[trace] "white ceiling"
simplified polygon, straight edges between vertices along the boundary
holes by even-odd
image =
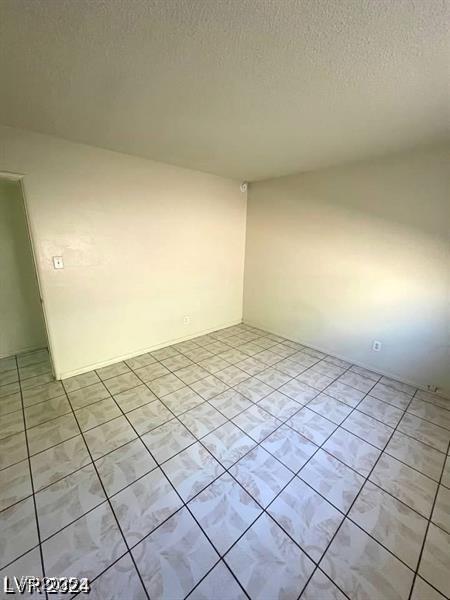
[[[448,18],[450,5],[441,0],[13,0],[0,0],[0,122],[110,149],[240,179],[256,180],[378,155],[442,140],[448,132],[449,70]]]

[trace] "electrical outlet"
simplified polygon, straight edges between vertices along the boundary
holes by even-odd
[[[374,340],[372,344],[372,350],[375,351],[381,351],[382,344],[381,341],[375,340]]]
[[[53,262],[54,269],[62,269],[64,268],[64,264],[63,259],[61,256],[55,256],[52,258]]]
[[[189,316],[184,316],[183,321],[184,324],[186,325],[190,324],[191,320],[191,317]]]

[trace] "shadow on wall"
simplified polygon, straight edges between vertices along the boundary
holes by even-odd
[[[0,342],[0,356],[7,356],[28,350],[47,346],[46,335],[32,252],[21,189],[19,182],[0,180],[0,329],[1,333]]]

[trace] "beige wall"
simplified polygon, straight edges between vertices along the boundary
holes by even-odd
[[[24,174],[25,193],[30,217],[56,375],[64,377],[146,351],[173,341],[239,322],[242,317],[243,276],[246,206],[246,195],[239,191],[239,182],[10,128],[0,127],[0,171],[10,171]],[[53,270],[52,256],[64,256],[65,270]],[[189,326],[182,323],[185,315],[192,317]]]
[[[29,240],[23,201],[19,184],[5,180],[0,179],[0,358],[24,351],[46,346],[46,336],[33,261],[31,246]]]
[[[248,203],[244,306],[245,321],[377,370],[420,385],[435,384],[448,394],[450,390],[449,329],[450,267],[449,239],[450,209],[448,168],[449,148],[438,147],[425,151],[400,155],[381,160],[265,181],[251,184]],[[375,338],[383,343],[381,352],[372,352],[371,345]]]

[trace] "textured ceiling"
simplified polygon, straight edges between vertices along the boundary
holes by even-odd
[[[374,156],[440,140],[446,137],[449,97],[448,77],[449,49],[446,27],[450,5],[441,0],[0,0],[0,123],[52,134],[68,139],[240,179],[256,180]]]

